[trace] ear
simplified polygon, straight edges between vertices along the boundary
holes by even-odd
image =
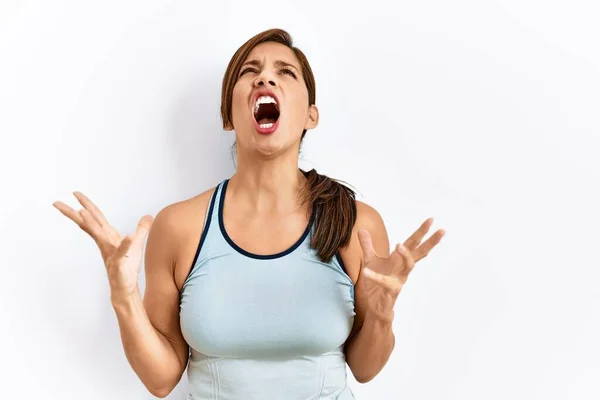
[[[304,129],[311,129],[315,128],[318,124],[319,118],[319,113],[318,109],[316,105],[311,105],[309,108],[307,118],[305,124]]]

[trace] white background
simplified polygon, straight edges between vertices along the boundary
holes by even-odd
[[[316,75],[321,124],[306,136],[300,165],[353,184],[362,199],[382,214],[392,243],[405,240],[427,217],[435,217],[433,228],[448,230],[441,244],[414,270],[396,304],[396,348],[382,373],[364,386],[349,378],[357,399],[475,399],[600,399],[600,293],[599,287],[600,121],[600,7],[596,1],[473,0],[400,2],[286,1],[53,1],[2,0],[0,10],[0,235],[2,275],[0,281],[0,399],[152,399],[125,359],[102,262],[94,242],[50,205],[57,199],[76,206],[72,191],[79,190],[90,196],[122,232],[131,232],[140,216],[206,190],[235,171],[230,152],[234,134],[221,130],[219,111],[221,79],[232,53],[249,37],[272,26],[287,29],[307,55]],[[185,376],[168,399],[185,399],[188,384]]]

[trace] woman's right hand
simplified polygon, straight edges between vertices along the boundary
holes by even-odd
[[[111,293],[111,299],[113,303],[129,298],[138,288],[138,277],[141,266],[144,240],[149,231],[153,221],[153,217],[149,215],[142,217],[138,223],[135,233],[122,237],[116,229],[110,225],[101,211],[93,202],[82,193],[74,192],[76,198],[84,208],[78,211],[59,201],[54,202],[53,206],[74,222],[95,241],[99,249],[106,267]]]

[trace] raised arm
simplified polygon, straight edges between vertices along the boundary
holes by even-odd
[[[187,364],[189,348],[182,336],[179,325],[179,292],[174,281],[173,266],[178,243],[176,224],[176,207],[170,206],[160,211],[153,222],[152,216],[144,216],[139,222],[135,233],[122,237],[116,229],[110,225],[101,211],[92,201],[80,192],[73,193],[84,208],[76,211],[67,205],[58,201],[53,204],[61,213],[73,221],[95,241],[103,258],[110,286],[110,298],[117,317],[123,346],[128,360],[137,375],[148,390],[157,397],[166,397],[178,383]],[[146,248],[145,259],[146,289],[143,301],[138,286],[139,271],[141,267],[144,240],[149,231],[149,235]]]
[[[176,247],[178,245],[175,212],[172,205],[162,210],[156,217],[147,241],[145,257],[145,270],[146,284],[143,302],[138,289],[133,297],[113,300],[113,306],[118,318],[123,346],[129,363],[148,390],[154,395],[160,398],[166,397],[179,382],[188,362],[189,348],[182,335],[179,323],[179,292],[175,283],[173,272]]]

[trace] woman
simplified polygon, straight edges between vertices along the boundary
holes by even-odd
[[[315,102],[315,81],[308,61],[284,30],[274,29],[256,35],[240,47],[230,61],[223,80],[221,110],[224,129],[236,131],[237,171],[232,177],[196,197],[167,206],[155,217],[143,216],[134,234],[123,237],[109,224],[99,209],[83,193],[74,193],[83,207],[79,212],[58,201],[53,205],[77,224],[97,242],[106,266],[111,290],[111,301],[118,319],[123,345],[128,361],[145,386],[154,396],[166,397],[178,383],[187,366],[191,399],[354,399],[346,381],[346,362],[357,380],[364,383],[376,376],[386,363],[395,344],[392,329],[394,303],[415,262],[427,255],[445,233],[442,229],[420,244],[432,222],[431,218],[390,255],[388,237],[381,216],[369,205],[355,200],[354,191],[314,171],[306,172],[298,169],[298,152],[306,131],[317,126],[319,115]],[[143,301],[137,284],[145,235],[149,231],[145,257],[146,286]]]

